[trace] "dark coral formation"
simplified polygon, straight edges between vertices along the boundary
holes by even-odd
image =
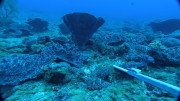
[[[72,38],[76,45],[80,48],[84,48],[85,46],[85,45],[92,36],[94,32],[96,32],[97,29],[104,24],[105,20],[103,18],[99,17],[100,18],[95,18],[94,16],[87,13],[70,13],[72,14],[68,14],[64,16],[63,15],[63,20],[64,22],[68,27],[72,34]]]
[[[44,32],[48,30],[49,23],[46,21],[39,18],[34,18],[36,19],[29,19],[27,22],[27,24],[31,27],[30,30],[30,31],[35,32]]]
[[[165,34],[169,34],[177,30],[180,30],[180,19],[171,19],[167,20],[159,22],[152,22],[147,25],[150,26],[151,26],[154,32],[161,32]]]

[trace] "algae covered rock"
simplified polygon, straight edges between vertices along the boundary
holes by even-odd
[[[52,63],[49,68],[45,74],[44,78],[46,81],[46,82],[54,84],[63,84],[69,82],[67,81],[71,81],[66,79],[69,79],[67,75],[68,75],[69,71],[68,73],[68,68],[71,68],[70,64],[69,64],[65,62],[61,62],[59,63]]]
[[[66,74],[60,73],[62,72],[54,71],[50,71],[52,72],[48,73],[48,76],[45,76],[45,80],[49,83],[58,84],[63,83],[63,81],[65,78]]]

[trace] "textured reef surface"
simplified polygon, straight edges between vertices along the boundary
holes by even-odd
[[[169,20],[158,22],[152,22],[149,24],[147,25],[151,26],[154,32],[161,32],[165,34],[169,34],[177,30],[180,30],[180,19],[169,19]]]
[[[163,30],[167,28],[160,25],[172,24],[174,20],[168,20],[164,22],[157,23],[151,22],[148,24],[133,24],[133,21],[130,25],[124,24],[119,25],[107,20],[105,24],[103,18],[96,18],[90,15],[80,15],[91,17],[86,19],[84,21],[91,19],[92,23],[90,31],[84,31],[87,37],[81,42],[77,32],[82,28],[76,30],[76,32],[72,32],[78,25],[69,30],[67,27],[72,25],[65,25],[62,20],[57,22],[41,17],[25,19],[21,19],[14,21],[5,19],[8,21],[0,19],[0,43],[0,91],[5,99],[8,101],[97,101],[95,100],[104,101],[174,101],[176,97],[151,85],[132,77],[117,70],[112,67],[114,65],[118,65],[127,69],[132,68],[142,69],[142,74],[144,74],[171,84],[180,87],[180,31],[178,31],[179,27],[171,30]],[[86,26],[88,22],[83,22],[83,25],[79,26],[82,27]],[[83,46],[83,50],[78,48]],[[78,18],[73,18],[77,20]]]

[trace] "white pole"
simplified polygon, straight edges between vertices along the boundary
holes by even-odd
[[[121,67],[114,65],[112,66],[126,73],[139,79],[151,84],[160,88],[167,91],[172,94],[176,96],[177,98],[180,93],[180,88],[167,83],[161,81],[150,77],[144,75],[140,73],[137,73],[133,71],[125,69]]]

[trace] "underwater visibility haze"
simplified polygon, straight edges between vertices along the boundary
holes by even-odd
[[[173,101],[178,100],[178,94],[180,90],[180,4],[179,0],[0,0],[0,75],[0,100],[9,101],[98,101]],[[150,77],[155,79],[148,79]],[[160,84],[158,80],[162,81]]]

